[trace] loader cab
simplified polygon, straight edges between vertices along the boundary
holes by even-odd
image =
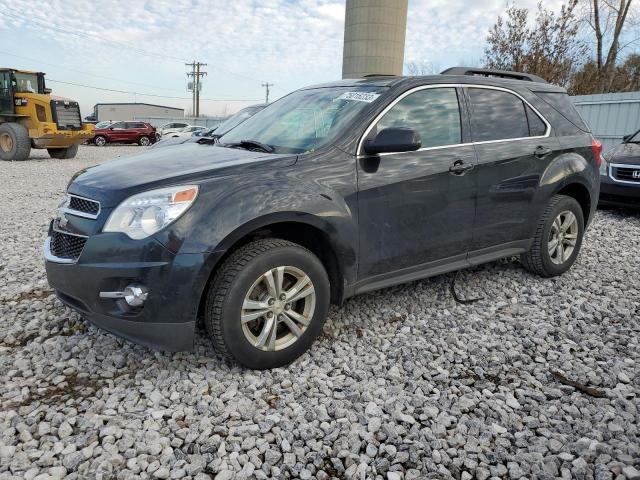
[[[11,115],[15,113],[15,95],[20,93],[33,94],[47,94],[51,91],[45,87],[44,73],[38,72],[24,71],[8,69],[0,69],[0,114]]]
[[[12,72],[9,70],[0,70],[0,115],[4,114],[8,114],[10,115],[14,113],[14,103],[12,83]]]

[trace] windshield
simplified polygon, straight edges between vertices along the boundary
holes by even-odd
[[[214,133],[219,136],[223,135],[242,123],[249,118],[259,111],[266,107],[262,105],[254,106],[247,107],[239,111],[232,115],[223,122],[218,126]]]
[[[38,93],[38,78],[37,74],[25,73],[19,73],[17,72],[14,74],[16,83],[15,86],[15,91],[19,93]]]
[[[297,91],[275,102],[226,134],[220,140],[223,147],[249,140],[271,146],[277,153],[306,153],[331,143],[355,117],[377,99],[383,92],[384,87],[358,87],[351,86],[321,88]]]
[[[111,124],[111,121],[103,121],[96,123],[94,128],[97,129],[103,129],[107,127]]]

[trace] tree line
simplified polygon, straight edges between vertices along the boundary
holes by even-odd
[[[570,94],[577,95],[640,90],[640,55],[634,51],[640,40],[640,23],[636,0],[568,0],[557,13],[549,10],[540,2],[533,18],[529,10],[510,4],[503,16],[499,16],[495,24],[489,31],[482,64],[487,68],[519,71],[538,75],[549,82],[566,87]]]
[[[640,90],[640,55],[637,51],[640,44],[640,0],[565,0],[559,11],[548,10],[540,1],[535,12],[531,12],[526,8],[519,8],[512,3],[508,4],[505,14],[500,16],[488,33],[484,56],[481,61],[470,63],[487,68],[525,72],[535,74],[550,82],[565,87],[571,95],[577,95]],[[426,61],[406,63],[406,72],[410,75],[429,75],[439,72],[438,66]]]

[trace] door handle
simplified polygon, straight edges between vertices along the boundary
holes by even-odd
[[[457,160],[449,167],[449,172],[455,175],[463,175],[468,171],[473,169],[475,165],[468,163],[463,163],[465,162],[461,160]]]
[[[539,146],[535,149],[534,153],[534,157],[535,156],[538,158],[542,158],[546,156],[552,152],[552,149],[543,146]]]

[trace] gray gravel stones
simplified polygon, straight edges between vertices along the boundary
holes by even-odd
[[[119,155],[140,151],[139,147],[82,147],[76,160],[50,160],[40,151],[29,162],[1,163],[0,228],[0,328],[0,478],[67,479],[238,479],[297,478],[306,479],[541,478],[623,479],[639,477],[640,339],[640,212],[598,211],[578,262],[570,272],[556,279],[540,279],[525,272],[516,262],[506,260],[461,272],[457,289],[467,297],[484,297],[483,301],[467,306],[455,304],[448,291],[448,275],[356,297],[331,310],[323,335],[309,352],[291,366],[266,372],[247,371],[221,361],[200,331],[195,352],[170,355],[136,346],[92,327],[54,298],[46,282],[40,249],[51,216],[73,172]],[[604,398],[592,397],[556,380],[551,371],[604,392]]]

